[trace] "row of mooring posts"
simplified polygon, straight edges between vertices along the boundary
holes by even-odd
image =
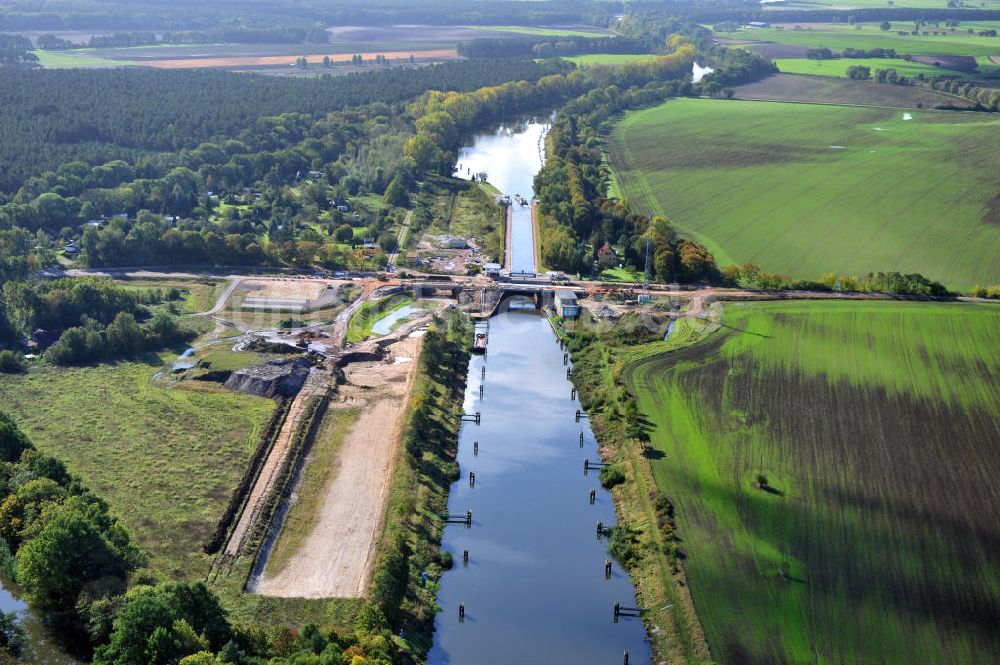
[[[622,607],[617,600],[613,607],[613,619],[616,625],[621,617],[638,617],[644,611],[640,608]],[[446,521],[450,523],[464,523],[468,529],[472,526],[472,511],[468,510],[465,515],[448,515]],[[602,462],[591,462],[588,457],[584,462],[584,475],[591,469],[599,469],[608,465]],[[599,540],[610,533],[610,528],[598,520],[596,528],[596,535]],[[611,559],[605,559],[603,564],[604,578],[609,581],[612,577],[613,565]],[[474,414],[464,414],[462,420],[481,424],[481,411]],[[563,365],[567,366],[566,377],[569,381],[572,377],[572,369],[569,365],[569,352],[563,352]],[[466,612],[465,602],[458,604],[459,623],[464,623]],[[588,414],[578,408],[575,412],[575,422],[580,422],[581,418],[588,418]],[[476,487],[476,473],[470,469],[468,477],[470,487]],[[596,489],[589,489],[588,501],[592,505],[596,504]],[[468,566],[470,558],[469,550],[465,548],[462,554],[463,565]],[[479,457],[479,440],[473,440],[473,455]],[[582,429],[579,434],[579,447],[584,448],[585,435]],[[623,665],[629,665],[629,651],[623,650]],[[571,386],[571,400],[577,400],[577,387]],[[480,400],[484,395],[484,383],[480,382],[479,389]],[[557,341],[560,349],[565,349],[564,341],[557,337]],[[485,379],[486,368],[483,364],[480,375],[481,379]],[[490,325],[487,320],[487,330]]]

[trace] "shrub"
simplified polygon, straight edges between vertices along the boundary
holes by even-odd
[[[10,350],[0,351],[0,373],[7,373],[9,374],[26,372],[27,367],[24,358],[20,353]]]
[[[616,465],[603,467],[600,473],[600,479],[602,486],[608,489],[625,482],[625,475],[621,468]]]

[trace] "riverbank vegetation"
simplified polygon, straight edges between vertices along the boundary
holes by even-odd
[[[392,477],[386,520],[369,597],[374,615],[391,625],[394,633],[401,631],[407,638],[399,641],[404,649],[419,660],[423,660],[432,643],[437,581],[443,571],[450,566],[450,558],[440,550],[449,490],[459,471],[455,459],[472,330],[469,320],[456,309],[439,316],[423,337],[418,369]],[[427,581],[423,582],[422,573],[427,573]]]
[[[602,457],[611,471],[602,474],[602,482],[611,481],[619,523],[611,532],[610,551],[627,569],[636,587],[638,605],[647,608],[644,619],[656,662],[708,662],[712,660],[709,645],[701,628],[683,567],[685,534],[677,525],[677,514],[668,489],[656,484],[650,464],[657,456],[649,446],[641,415],[620,381],[622,368],[632,357],[653,353],[662,353],[691,344],[706,337],[719,326],[710,319],[683,319],[674,324],[669,340],[662,342],[667,325],[665,318],[629,316],[613,324],[593,324],[586,320],[574,323],[565,321],[562,335],[573,358],[573,382],[579,391],[581,402],[600,445]]]
[[[714,657],[724,663],[745,659],[830,660],[841,662],[937,663],[950,658],[982,660],[997,650],[995,625],[1000,602],[995,583],[1000,563],[991,544],[999,535],[988,495],[999,464],[994,445],[998,376],[987,358],[997,343],[998,315],[994,307],[939,304],[834,303],[759,303],[727,306],[721,328],[705,341],[666,353],[668,341],[624,347],[605,336],[587,342],[580,357],[606,356],[598,374],[582,369],[581,393],[601,395],[586,386],[616,379],[620,398],[588,405],[605,413],[620,412],[648,442],[646,452],[656,484],[676,509],[677,547]],[[845,611],[858,620],[842,621]]]

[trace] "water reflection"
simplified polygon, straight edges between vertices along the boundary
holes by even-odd
[[[512,199],[517,194],[529,201],[533,198],[533,178],[541,168],[544,158],[544,138],[548,123],[535,119],[522,120],[513,123],[499,126],[495,131],[476,136],[472,144],[461,149],[457,161],[457,177],[468,179],[481,173],[486,173],[488,182],[505,194],[512,197],[510,251],[507,268],[513,272],[536,273],[535,246],[530,207],[521,205]]]
[[[23,660],[38,665],[77,665],[78,662],[60,650],[53,640],[53,636],[47,632],[39,616],[34,609],[15,595],[16,587],[0,576],[0,611],[17,614],[19,622],[26,630],[29,640],[29,649]]]
[[[563,354],[548,321],[531,309],[506,311],[490,320],[488,355],[471,359],[464,411],[482,413],[481,425],[467,424],[461,432],[458,458],[463,477],[452,486],[448,511],[455,513],[473,512],[473,526],[448,525],[442,546],[453,554],[456,568],[443,576],[438,602],[444,610],[437,616],[435,642],[429,657],[429,664],[575,663],[579,665],[621,663],[624,649],[630,652],[630,663],[648,663],[651,657],[642,622],[630,617],[613,624],[613,602],[632,607],[636,600],[631,582],[615,562],[611,579],[604,579],[607,540],[597,538],[596,523],[613,524],[615,517],[611,496],[600,487],[598,473],[583,474],[584,459],[598,460],[596,441],[585,420],[576,423],[577,400],[571,400]],[[458,604],[465,603],[465,620],[459,622]],[[468,482],[469,470],[477,473],[474,487]],[[596,490],[596,502],[589,503],[589,490]],[[465,549],[469,551],[469,564],[462,564]]]

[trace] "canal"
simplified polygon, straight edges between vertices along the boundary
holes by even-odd
[[[463,474],[450,490],[449,513],[462,515],[472,510],[472,525],[448,524],[442,546],[454,556],[454,569],[442,575],[435,638],[428,662],[432,665],[535,663],[620,664],[627,649],[631,664],[647,664],[652,660],[642,621],[636,618],[613,619],[613,605],[636,606],[635,592],[628,574],[614,561],[610,577],[605,578],[608,538],[598,536],[597,524],[613,525],[616,514],[610,493],[601,487],[597,470],[584,474],[584,460],[599,461],[598,446],[586,419],[575,420],[579,402],[572,398],[564,356],[549,322],[525,299],[490,319],[488,355],[473,357],[469,364],[464,411],[481,413],[481,424],[466,423],[459,435],[458,461]],[[533,121],[478,137],[474,145],[462,152],[459,162],[487,173],[489,181],[505,192],[530,196],[530,182],[541,163],[537,148],[545,127]],[[512,246],[534,243],[529,213],[527,224],[514,225]],[[512,267],[535,270],[532,247],[530,268],[515,254]],[[466,606],[464,619],[459,617],[459,604]],[[470,483],[469,472],[475,472],[475,484]]]
[[[65,653],[54,643],[52,635],[45,629],[38,613],[15,595],[16,588],[0,577],[0,612],[16,614],[20,625],[25,629],[28,637],[28,648],[22,660],[37,665],[78,665],[76,661]]]
[[[459,152],[457,177],[468,179],[477,174],[485,172],[489,183],[511,198],[511,223],[508,241],[509,251],[504,267],[514,273],[537,273],[535,258],[536,242],[532,225],[530,206],[520,204],[512,197],[520,195],[529,202],[533,197],[533,178],[542,166],[545,133],[549,124],[536,119],[529,119],[510,124],[500,125],[494,132],[478,135],[470,146],[463,147]]]

